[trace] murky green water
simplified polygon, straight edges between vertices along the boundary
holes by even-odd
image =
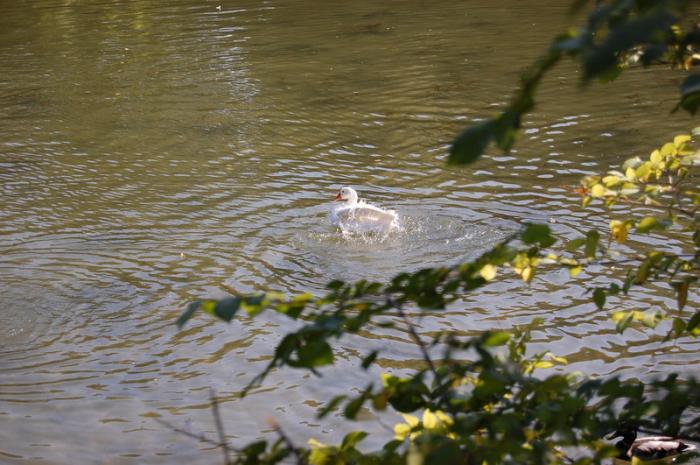
[[[464,170],[444,166],[447,143],[468,122],[496,111],[507,99],[521,70],[563,26],[567,2],[547,6],[540,2],[368,1],[327,3],[307,1],[136,1],[128,3],[0,0],[0,464],[69,464],[216,463],[219,454],[156,423],[155,417],[209,435],[213,430],[207,399],[210,386],[223,396],[226,431],[238,445],[266,428],[266,418],[275,417],[294,438],[336,439],[343,421],[315,422],[314,411],[320,403],[352,386],[363,386],[379,372],[360,375],[351,370],[361,355],[380,347],[382,370],[401,369],[419,357],[406,334],[386,329],[339,342],[340,367],[318,380],[288,369],[273,375],[268,386],[239,401],[235,395],[263,366],[288,321],[271,315],[224,326],[202,317],[179,334],[172,323],[188,301],[196,297],[271,289],[287,292],[318,291],[332,278],[387,278],[399,270],[452,263],[474,256],[527,221],[557,220],[553,227],[564,238],[608,221],[595,210],[581,211],[570,188],[583,174],[601,171],[629,156],[643,153],[694,123],[686,114],[669,115],[681,75],[661,69],[630,71],[617,83],[580,92],[569,64],[554,72],[541,91],[541,104],[527,122],[526,133],[511,156],[494,153]],[[622,336],[579,288],[568,287],[566,272],[550,272],[529,287],[514,279],[503,280],[420,322],[422,331],[455,328],[467,334],[529,322],[536,315],[545,319],[535,339],[571,361],[570,369],[599,375],[649,376],[670,371],[698,372],[696,340],[662,345],[660,336],[632,330]],[[330,201],[339,185],[353,185],[367,199],[398,210],[407,230],[385,242],[342,239],[327,223]],[[675,307],[673,296],[662,287],[636,291],[623,308]],[[362,429],[384,431],[368,414]],[[610,270],[581,278],[604,283]]]

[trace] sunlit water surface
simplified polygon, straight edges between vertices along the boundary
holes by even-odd
[[[529,221],[548,222],[564,239],[608,222],[598,209],[581,210],[571,188],[582,175],[602,171],[630,156],[642,154],[694,123],[684,113],[669,115],[681,75],[664,69],[630,70],[616,83],[579,90],[576,69],[565,63],[542,85],[540,104],[511,156],[492,152],[476,164],[463,169],[445,167],[446,145],[462,127],[503,107],[521,71],[567,23],[567,2],[551,5],[540,2],[366,1],[324,3],[299,0],[239,1],[32,2],[0,1],[0,304],[0,464],[67,464],[218,463],[219,455],[208,446],[169,430],[155,419],[214,437],[208,399],[210,386],[222,397],[225,431],[238,446],[258,436],[272,416],[300,443],[310,436],[333,442],[346,430],[339,418],[316,422],[314,412],[326,399],[375,379],[379,372],[413,367],[420,354],[403,330],[377,328],[337,343],[338,369],[323,370],[321,379],[294,370],[275,371],[266,386],[241,399],[236,395],[264,366],[281,334],[295,325],[273,314],[225,325],[200,315],[179,333],[173,323],[186,304],[195,298],[266,290],[321,293],[331,279],[387,279],[402,270],[453,264],[473,258]],[[645,378],[673,371],[698,375],[697,340],[661,343],[666,324],[654,332],[634,329],[618,336],[607,312],[597,310],[580,285],[571,286],[566,271],[544,272],[529,286],[509,276],[418,322],[421,332],[454,329],[466,335],[493,328],[509,329],[541,316],[535,345],[569,358],[569,368],[590,374]],[[352,185],[369,201],[398,211],[403,230],[386,236],[342,235],[327,221],[332,199],[340,185]],[[675,299],[665,286],[635,290],[629,300],[610,302],[613,309],[675,309]],[[360,357],[380,348],[379,368],[357,374]],[[604,283],[618,272],[604,269],[578,276],[587,285]],[[385,432],[367,411],[361,429]],[[682,248],[677,239],[652,238],[651,244]],[[689,307],[698,307],[698,295],[690,296]]]

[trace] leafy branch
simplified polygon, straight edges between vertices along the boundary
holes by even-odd
[[[688,0],[611,0],[597,2],[586,23],[577,29],[564,32],[553,40],[547,52],[523,73],[519,87],[507,107],[497,116],[475,123],[458,135],[451,146],[448,163],[458,165],[471,163],[477,160],[492,142],[505,153],[510,150],[521,126],[523,117],[535,108],[535,92],[545,75],[567,56],[577,62],[582,70],[582,83],[586,84],[595,79],[606,81],[615,79],[633,60],[647,66],[656,63],[666,63],[680,69],[687,70],[697,58],[697,51],[700,47],[700,31],[695,23],[684,24],[687,12],[692,2]],[[674,111],[681,108],[694,115],[700,106],[700,75],[691,73],[680,86],[681,98]],[[579,11],[585,1],[574,7],[572,11]]]

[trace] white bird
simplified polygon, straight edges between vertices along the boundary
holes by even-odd
[[[386,210],[364,202],[358,199],[358,195],[356,191],[349,187],[341,187],[334,200],[341,203],[336,204],[331,212],[330,218],[333,225],[340,228],[345,232],[387,232],[399,226],[398,217],[397,213],[392,210]]]

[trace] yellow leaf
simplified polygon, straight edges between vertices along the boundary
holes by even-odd
[[[591,192],[592,197],[601,197],[605,195],[606,191],[605,187],[601,184],[597,184],[592,187]]]
[[[660,150],[654,150],[650,156],[650,160],[653,164],[657,164],[661,162],[664,159],[659,151]]]
[[[644,179],[650,174],[651,170],[650,162],[649,164],[648,162],[641,165],[635,170],[635,174],[637,178],[645,180]]]
[[[625,176],[628,180],[633,181],[636,179],[636,172],[634,168],[630,166],[630,167],[627,168],[625,172]]]
[[[428,410],[425,410],[423,414],[423,419],[422,417],[423,425],[426,429],[435,429],[438,425],[438,420],[437,416]]]
[[[323,465],[328,462],[329,456],[332,452],[331,448],[318,441],[311,437],[308,442],[312,449],[309,458],[309,463],[312,465]]]
[[[204,312],[209,314],[215,316],[215,309],[217,301],[215,300],[205,300],[200,303],[200,307]]]
[[[407,435],[411,432],[411,428],[409,425],[405,424],[396,424],[394,427],[395,438],[399,440],[401,440],[405,439]]]
[[[541,360],[533,364],[534,368],[550,368],[554,366],[553,362]]]
[[[446,425],[450,426],[454,423],[452,418],[443,412],[439,410],[435,412],[436,415],[443,424]]]
[[[315,448],[322,448],[327,446],[323,443],[312,437],[307,442],[310,447]]]
[[[617,242],[621,244],[625,242],[627,238],[628,232],[628,225],[622,221],[616,220],[612,220],[610,223],[611,235],[613,239]]]
[[[424,459],[423,455],[418,448],[417,448],[412,443],[406,458],[406,465],[423,465]]]
[[[530,266],[526,266],[522,271],[521,276],[524,281],[529,283],[534,275],[534,271],[532,267]]]
[[[480,271],[480,275],[487,281],[489,281],[495,278],[497,271],[497,267],[491,264],[487,264],[482,267]]]
[[[582,267],[580,266],[573,266],[575,267],[570,267],[569,270],[570,275],[572,278],[577,276],[582,270]]]
[[[663,157],[676,155],[677,151],[676,146],[672,143],[668,143],[664,144],[661,149],[660,152]]]
[[[605,176],[602,180],[603,184],[607,187],[609,188],[613,187],[618,184],[619,184],[620,180],[621,179],[617,176],[611,175],[609,176]]]
[[[285,294],[280,292],[271,291],[266,293],[266,298],[273,301],[275,300],[282,301],[286,300],[286,296]],[[305,297],[303,296],[308,296],[309,299],[313,297],[313,295],[308,293],[303,293],[305,294],[300,294],[299,296],[295,297],[295,299]]]
[[[408,425],[412,428],[418,426],[419,422],[418,418],[412,415],[405,414],[401,414],[404,419]]]
[[[675,147],[679,148],[683,145],[691,140],[691,136],[689,135],[676,135],[678,136],[674,137],[673,143]]]

